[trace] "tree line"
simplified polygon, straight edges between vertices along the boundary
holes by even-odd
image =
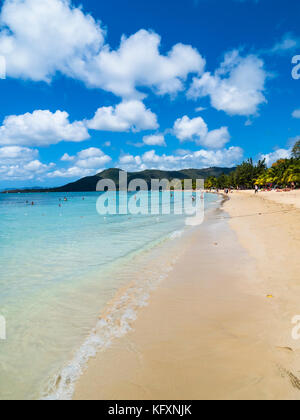
[[[255,164],[251,158],[239,165],[231,174],[223,174],[218,177],[209,177],[205,182],[205,189],[224,189],[229,188],[252,189],[256,186],[268,188],[272,187],[285,188],[300,188],[300,139],[292,149],[291,157],[288,159],[280,159],[269,168],[267,167],[265,159],[259,161]]]

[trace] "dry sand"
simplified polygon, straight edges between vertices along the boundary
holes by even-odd
[[[292,205],[295,207],[300,208],[300,190],[296,190],[288,192],[275,191],[263,192],[264,191],[260,192],[259,193],[260,198],[262,198],[266,200],[275,202],[281,204],[288,205]],[[241,195],[247,195],[252,196],[254,192],[255,191],[243,191],[238,193]]]
[[[90,361],[88,368],[76,386],[75,399],[300,399],[300,382],[297,378],[300,370],[300,342],[291,338],[292,318],[300,312],[299,251],[300,211],[294,207],[276,203],[248,193],[233,193],[225,206],[226,213],[220,211],[209,215],[205,224],[181,240],[185,250],[168,277],[152,295],[149,306],[141,310],[132,332],[113,343],[112,347]]]

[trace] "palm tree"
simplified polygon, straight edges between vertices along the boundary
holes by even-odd
[[[285,172],[283,176],[283,180],[285,184],[289,185],[293,183],[296,185],[300,184],[300,164],[295,164],[292,164]]]
[[[292,150],[292,157],[296,159],[300,159],[300,140],[298,140],[294,146]]]

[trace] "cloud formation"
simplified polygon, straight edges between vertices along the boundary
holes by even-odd
[[[188,141],[195,141],[199,145],[209,148],[215,149],[222,148],[230,141],[230,135],[227,127],[222,127],[213,131],[209,131],[206,123],[201,116],[190,120],[189,116],[185,116],[178,119],[175,122],[173,130],[174,134],[181,142]]]
[[[230,115],[250,116],[258,113],[259,106],[267,101],[264,95],[265,85],[267,74],[264,68],[264,61],[254,55],[249,55],[245,57],[241,56],[237,49],[225,55],[224,60],[219,69],[213,74],[206,72],[200,77],[194,78],[188,93],[188,97],[196,99],[209,96],[213,107],[219,111],[223,111]]]
[[[53,163],[47,165],[42,163],[38,160],[39,151],[31,149],[17,146],[8,146],[6,147],[0,147],[0,176],[2,180],[30,180],[39,177],[43,175],[48,171],[55,166]]]
[[[274,54],[282,54],[289,53],[292,51],[296,50],[300,45],[300,38],[296,36],[291,33],[285,33],[287,34],[283,35],[282,39],[275,44],[271,49],[265,51],[265,53]]]
[[[262,154],[260,155],[260,159],[265,159],[268,167],[271,167],[273,163],[274,163],[280,159],[289,159],[291,156],[291,149],[279,149],[275,151],[268,154]]]
[[[172,47],[165,55],[160,53],[161,38],[158,34],[143,29],[128,37],[123,36],[118,49],[114,50],[105,42],[106,33],[101,25],[90,15],[83,13],[82,9],[72,6],[71,0],[5,0],[0,17],[3,27],[0,33],[0,54],[6,57],[7,67],[7,75],[11,77],[50,82],[57,72],[82,81],[89,86],[103,89],[123,98],[141,98],[145,95],[140,92],[138,88],[149,88],[158,94],[174,94],[184,89],[184,82],[190,73],[202,74],[206,62],[197,51],[188,45],[178,44]]]
[[[61,161],[66,162],[72,162],[72,166],[68,168],[62,168],[52,172],[48,173],[48,178],[65,178],[82,177],[96,174],[105,168],[108,163],[112,160],[110,156],[106,155],[101,149],[93,147],[78,152],[75,156],[71,156],[66,153],[62,156]]]
[[[105,33],[99,24],[89,15],[84,14],[79,8],[72,7],[70,0],[6,0],[3,5],[1,13],[1,23],[2,29],[0,33],[0,53],[6,58],[7,68],[7,75],[11,77],[29,79],[35,81],[44,81],[49,82],[56,73],[71,74],[82,61],[86,61],[97,52],[104,42]]]
[[[256,55],[245,55],[236,49],[226,54],[223,62],[215,72],[205,72],[206,61],[196,49],[189,45],[177,44],[164,50],[160,35],[150,30],[142,29],[128,36],[123,35],[118,46],[113,49],[107,42],[105,27],[80,7],[73,6],[71,0],[4,0],[0,18],[0,52],[6,59],[8,77],[50,83],[57,73],[83,82],[86,86],[105,90],[121,98],[119,104],[99,108],[92,119],[72,122],[67,112],[59,111],[39,110],[21,115],[11,115],[5,118],[0,129],[0,176],[30,179],[35,176],[76,178],[91,175],[107,167],[112,159],[101,150],[94,147],[83,150],[72,157],[66,152],[61,158],[60,169],[51,163],[47,165],[39,161],[39,152],[27,147],[44,147],[63,142],[81,142],[90,138],[89,130],[120,132],[139,132],[152,129],[155,134],[144,136],[137,145],[156,147],[166,146],[165,136],[156,132],[159,128],[157,115],[142,102],[149,91],[157,95],[173,95],[185,90],[190,76],[194,77],[187,96],[194,99],[209,97],[212,107],[227,114],[249,117],[257,115],[262,104],[266,103],[265,92],[266,73],[263,60]],[[224,148],[230,140],[229,127],[221,127],[210,131],[203,118],[190,118],[186,115],[174,122],[173,133],[181,142],[191,141],[202,147],[194,153],[187,150],[159,155],[153,150],[137,156],[126,154],[120,157],[119,166],[140,170],[148,168],[179,169],[186,167],[233,166],[243,158],[243,150],[237,147]],[[291,51],[300,45],[298,37],[287,33],[269,52],[280,53]],[[269,163],[278,156],[285,156],[285,150],[281,149],[265,156]],[[300,110],[295,110],[292,117],[300,119]],[[110,148],[110,144],[102,139],[100,143]],[[201,112],[206,109],[198,106],[195,111]]]
[[[114,107],[112,106],[99,108],[96,113],[93,119],[86,122],[86,124],[89,129],[105,131],[120,132],[132,131],[136,132],[144,130],[158,129],[157,116],[150,110],[139,100],[131,100],[129,101],[124,101]]]
[[[37,150],[35,150],[23,147],[15,146],[7,146],[9,147],[4,147],[0,148],[0,163],[14,163],[17,161],[22,162],[27,162],[36,158],[39,154]]]
[[[153,134],[155,135],[144,136],[143,138],[143,142],[145,145],[152,146],[166,146],[165,138],[164,135],[160,134]]]
[[[0,129],[0,145],[36,146],[48,146],[52,144],[56,144],[62,141],[79,142],[89,139],[90,137],[86,128],[82,122],[69,123],[69,116],[67,112],[57,111],[53,113],[48,110],[37,110],[32,113],[27,113],[19,116],[13,115],[6,117]]]
[[[140,171],[148,169],[171,170],[177,170],[189,168],[205,168],[217,166],[228,167],[232,167],[239,163],[243,156],[243,150],[238,147],[229,147],[231,148],[214,151],[210,150],[201,150],[184,154],[174,155],[166,155],[168,154],[158,155],[154,149],[141,155],[134,156],[129,154],[122,156],[119,161],[118,166],[123,169],[129,171]]]

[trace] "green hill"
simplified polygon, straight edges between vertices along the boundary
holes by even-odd
[[[234,168],[210,168],[206,169],[189,169],[178,171],[176,171],[144,170],[146,171],[128,173],[128,183],[134,179],[144,179],[147,183],[148,187],[150,187],[152,179],[167,179],[170,181],[174,179],[178,179],[182,180],[187,179],[206,179],[213,176],[217,177],[223,174],[227,175],[236,169]],[[65,185],[61,187],[45,189],[10,190],[5,192],[14,193],[21,192],[25,193],[48,192],[91,192],[96,191],[97,182],[102,179],[109,179],[115,182],[117,190],[119,186],[119,173],[121,170],[112,168],[95,175],[83,178],[79,180]]]

